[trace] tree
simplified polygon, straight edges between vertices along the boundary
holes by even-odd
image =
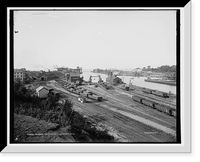
[[[27,89],[23,86],[22,85],[19,89],[19,92],[23,95],[25,95],[27,93]]]
[[[51,93],[49,93],[47,99],[47,108],[48,110],[56,107],[57,105],[58,100],[59,102],[60,96],[59,95],[55,95]]]
[[[176,65],[173,65],[173,67],[172,65],[168,71],[169,72],[176,72]]]
[[[22,85],[22,84],[19,79],[15,81],[14,84],[14,92],[18,92],[20,88]]]
[[[164,65],[160,67],[159,70],[161,72],[167,72],[170,68],[170,66],[168,65]]]

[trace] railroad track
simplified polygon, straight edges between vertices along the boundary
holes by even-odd
[[[167,99],[163,99],[159,97],[151,95],[152,94],[147,94],[137,91],[139,92],[134,91],[130,90],[132,91],[126,91],[121,88],[115,87],[117,90],[122,90],[122,91],[132,95],[137,95],[141,97],[155,102],[155,101],[161,104],[165,103],[164,104],[174,107],[175,108],[176,108],[176,104],[171,101],[172,100]]]
[[[101,103],[93,102],[95,103],[88,103],[82,104],[77,101],[77,95],[72,94],[67,91],[60,85],[55,82],[56,83],[52,83],[52,87],[70,95],[72,100],[73,100],[74,104],[77,109],[78,110],[84,112],[82,113],[88,116],[88,115],[95,119],[99,120],[100,119],[97,115],[103,116],[106,120],[101,122],[103,122],[109,125],[121,130],[126,134],[128,134],[129,138],[132,141],[136,140],[137,141],[165,141],[162,137],[166,136],[166,138],[171,139],[167,134],[171,134],[173,136],[176,134],[174,129],[170,129],[171,125],[170,123],[163,124],[168,121],[161,121],[161,119],[152,116],[143,112],[137,112],[149,117],[146,119],[139,115],[133,115],[135,114],[133,112],[138,111],[139,109],[136,110],[132,108],[125,103],[118,99],[112,97],[112,94],[106,93],[99,93],[104,97],[105,95],[110,99],[115,102],[113,103],[108,101],[109,103],[105,102]],[[117,105],[117,106],[126,108],[133,111],[129,113],[123,110],[119,111],[117,110],[116,112],[112,109],[112,105]],[[157,134],[149,136],[150,135],[143,132],[147,132],[151,131],[158,132]],[[131,137],[131,135],[135,136],[133,140]],[[161,137],[157,137],[158,133]],[[102,106],[104,105],[108,106],[106,107]],[[129,119],[129,122],[127,122],[127,119]],[[131,116],[133,117],[129,117],[129,115]]]
[[[143,117],[156,122],[162,123],[164,125],[169,125],[173,124],[167,119],[168,120],[164,120],[164,118],[166,114],[159,112],[156,110],[152,110],[150,107],[151,111],[147,111],[150,110],[145,107],[147,106],[143,106],[143,108],[135,106],[137,107],[132,107],[129,105],[127,105],[127,102],[121,100],[115,97],[113,97],[113,95],[108,93],[104,94],[105,93],[98,91],[96,88],[95,91],[95,92],[107,99],[104,103],[108,104],[108,106],[115,105],[117,105],[126,109],[127,110],[132,112],[129,113],[135,113],[141,117]],[[94,91],[94,89],[91,87],[89,87],[85,88],[91,90],[89,91]],[[133,102],[132,100],[131,98],[131,102]],[[154,114],[156,113],[157,115]],[[171,118],[170,120],[172,120]]]

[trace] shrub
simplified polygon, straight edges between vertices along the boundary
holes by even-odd
[[[65,99],[65,102],[63,106],[62,110],[65,114],[67,117],[71,117],[70,116],[72,112],[73,103],[68,99]]]

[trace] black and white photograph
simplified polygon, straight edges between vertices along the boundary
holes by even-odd
[[[183,134],[185,129],[181,122],[186,113],[182,107],[181,92],[182,53],[181,38],[182,33],[181,26],[181,10],[169,8],[138,9],[134,8],[38,8],[16,8],[9,10],[10,36],[10,106],[9,113],[10,117],[9,142],[16,145],[24,144],[31,145],[43,144],[80,145],[98,144],[139,145],[145,144],[162,145],[175,145],[183,144]]]

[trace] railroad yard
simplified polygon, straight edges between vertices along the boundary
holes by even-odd
[[[133,87],[127,90],[121,86],[112,86],[108,87],[102,83],[92,84],[85,84],[79,85],[73,84],[64,79],[56,79],[48,82],[47,86],[52,88],[63,94],[71,99],[74,104],[74,110],[93,120],[96,127],[100,127],[102,125],[108,129],[110,133],[118,139],[118,142],[159,142],[163,143],[168,142],[176,142],[176,99],[174,95],[163,94],[159,92],[150,91],[145,89]],[[81,98],[86,98],[86,101],[83,103],[77,100]]]

